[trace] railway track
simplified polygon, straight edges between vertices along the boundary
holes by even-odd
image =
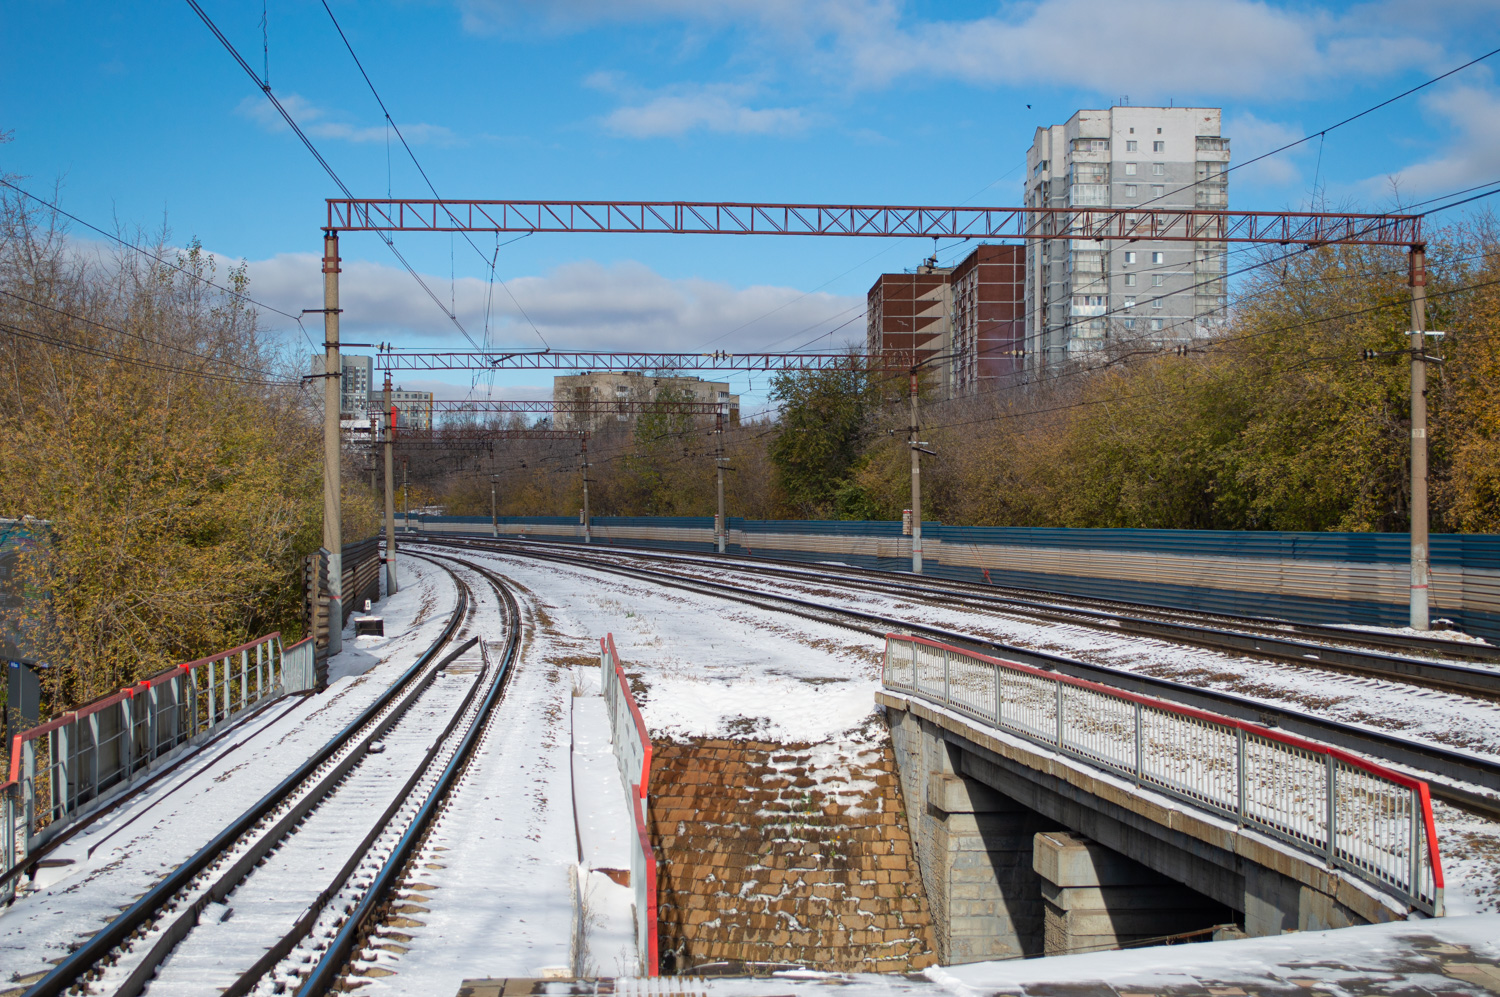
[[[39,997],[77,990],[129,997],[139,994],[325,993],[336,970],[328,968],[352,942],[349,936],[383,903],[392,876],[387,867],[404,860],[412,841],[431,822],[502,693],[519,641],[519,613],[513,597],[495,578],[487,578],[508,625],[503,654],[492,661],[477,633],[481,598],[450,568],[459,589],[458,604],[438,637],[391,687],[302,765],[27,991]]]
[[[903,631],[1142,694],[1276,728],[1358,752],[1402,768],[1429,781],[1433,795],[1445,801],[1500,819],[1500,761],[1313,715],[1294,708],[1049,653],[978,638],[961,633],[853,609],[832,607],[804,598],[745,588],[692,573],[679,573],[638,564],[624,564],[606,553],[580,550],[576,545],[542,545],[533,541],[428,539],[426,543],[505,553],[598,570],[838,626],[877,638],[894,631]]]
[[[665,560],[714,572],[731,571],[787,581],[825,582],[837,576],[844,587],[882,595],[903,594],[935,604],[1086,627],[1115,634],[1128,633],[1233,653],[1245,653],[1400,680],[1433,688],[1500,699],[1500,646],[1398,633],[1362,631],[1339,627],[1285,622],[1059,596],[936,578],[923,578],[857,568],[755,558],[751,564],[737,559],[728,564],[714,556],[659,552],[629,551],[611,547],[591,549],[592,554],[659,563]],[[507,542],[542,545],[554,549],[576,549],[576,545],[533,540]]]

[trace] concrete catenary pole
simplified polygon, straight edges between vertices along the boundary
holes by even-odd
[[[492,474],[490,476],[492,515],[492,536],[498,539],[498,526],[496,496],[496,475]]]
[[[911,537],[912,573],[922,575],[922,521],[920,479],[920,453],[918,437],[919,428],[918,405],[918,376],[916,367],[912,367],[910,379],[911,422],[909,440],[911,455],[911,491],[912,525]]]
[[[387,370],[384,378],[382,417],[384,424],[384,509],[386,544],[387,595],[392,595],[398,591],[396,564],[397,542],[395,528],[394,510],[395,506],[394,496],[393,440],[396,429],[396,416],[391,397],[391,375]]]
[[[727,529],[727,522],[725,514],[724,475],[723,430],[725,403],[720,403],[716,420],[716,434],[717,442],[715,463],[716,463],[717,512],[715,526],[716,551],[721,554],[726,553]]]
[[[1411,460],[1410,591],[1410,626],[1417,630],[1429,630],[1429,571],[1427,469],[1427,433],[1425,343],[1425,306],[1427,275],[1425,267],[1425,245],[1419,244],[1410,248],[1410,281],[1412,288],[1410,345],[1411,353]]]
[[[591,526],[589,504],[587,446],[587,433],[583,431],[580,435],[581,453],[582,491],[582,524],[583,542],[591,545]]]
[[[404,456],[402,460],[403,466],[403,529],[407,530],[411,530],[410,519],[409,488],[409,458]]]
[[[339,256],[337,231],[325,229],[323,258],[325,337],[324,388],[325,417],[324,422],[324,509],[322,543],[329,553],[328,576],[329,614],[328,637],[328,653],[333,656],[341,651],[342,624],[341,447],[340,421],[341,407],[341,362],[339,344]]]

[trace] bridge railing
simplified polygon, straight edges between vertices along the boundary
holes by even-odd
[[[634,839],[631,849],[631,883],[635,898],[638,951],[643,975],[655,977],[659,971],[656,862],[650,840],[647,809],[651,756],[651,742],[610,633],[601,642],[601,685],[611,723],[612,744],[634,823]]]
[[[15,869],[26,857],[77,818],[110,800],[139,776],[197,737],[212,733],[269,699],[310,686],[288,685],[287,665],[311,652],[311,642],[305,641],[284,652],[279,631],[208,657],[171,668],[12,737],[8,781],[0,786],[0,899],[8,898],[14,891]]]
[[[908,635],[887,634],[883,681],[886,687],[946,706],[954,711],[1115,773],[1311,852],[1429,914],[1442,915],[1444,882],[1427,784],[1342,751],[1259,726]]]

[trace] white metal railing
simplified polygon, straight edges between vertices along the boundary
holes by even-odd
[[[279,632],[205,658],[171,668],[12,737],[9,780],[0,786],[0,851],[3,863],[0,901],[13,895],[14,877],[6,874],[75,818],[99,805],[181,746],[236,719],[244,711],[285,693],[288,659],[300,660],[304,647],[310,670],[312,642],[308,639],[283,652]]]
[[[908,635],[887,634],[883,678],[886,688],[908,693],[1132,779],[1137,785],[1163,792],[1290,843],[1397,896],[1418,910],[1442,915],[1444,882],[1427,784],[1342,751],[1262,727]]]
[[[613,637],[610,633],[601,642],[601,686],[610,718],[613,749],[634,823],[634,842],[631,848],[631,882],[635,897],[638,954],[643,975],[656,977],[659,969],[656,861],[650,841],[647,809],[651,758],[651,741],[615,648]]]

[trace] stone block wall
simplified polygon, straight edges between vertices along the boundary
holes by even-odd
[[[712,963],[753,972],[758,968],[793,964],[826,971],[904,972],[935,963],[931,920],[913,850],[890,742],[839,747],[717,739],[654,743],[649,815],[658,859],[659,948],[673,971],[690,972]]]

